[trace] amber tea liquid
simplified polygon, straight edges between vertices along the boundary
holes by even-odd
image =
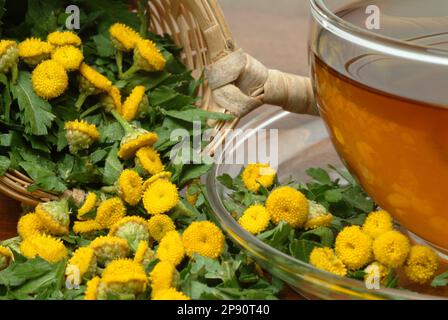
[[[321,115],[327,124],[332,139],[339,153],[352,173],[357,177],[365,189],[381,207],[391,212],[402,225],[417,235],[442,249],[448,250],[448,67],[420,63],[379,53],[344,42],[326,30],[322,30],[319,39],[319,45],[315,46],[312,64],[313,84],[317,93]],[[382,0],[378,1],[362,1],[339,11],[338,15],[347,21],[362,27],[367,16],[365,10],[367,5],[374,3],[381,9],[381,29],[374,32],[405,41],[438,49],[448,50],[448,1],[442,0],[417,1],[409,0]]]

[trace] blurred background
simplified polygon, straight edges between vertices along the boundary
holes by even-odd
[[[308,74],[307,49],[309,14],[309,0],[218,0],[221,5],[228,23],[239,46],[270,68],[303,75]]]

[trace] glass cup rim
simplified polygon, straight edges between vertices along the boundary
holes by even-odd
[[[328,0],[309,0],[311,8],[311,13],[313,18],[319,25],[335,35],[363,47],[401,58],[439,65],[448,66],[448,50],[410,43],[405,41],[377,34],[371,31],[359,27],[343,19],[335,14],[327,5]]]

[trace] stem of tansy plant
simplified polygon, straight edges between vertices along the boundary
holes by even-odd
[[[75,104],[76,109],[79,111],[84,103],[88,96],[89,95],[83,92],[81,92]]]
[[[11,74],[12,72],[12,83],[15,85],[17,83],[18,77],[18,65],[16,62],[12,67]]]
[[[105,193],[112,194],[117,192],[117,188],[114,186],[102,186],[100,190]]]
[[[91,107],[90,107],[81,114],[80,117],[81,119],[84,118],[93,112],[102,107],[102,103],[98,103],[96,104]]]
[[[137,3],[138,16],[140,21],[140,30],[139,32],[141,37],[146,38],[148,26],[148,19],[147,10],[149,10],[147,6],[147,0],[138,0]]]
[[[119,50],[115,50],[116,66],[117,64],[118,74],[119,78],[121,78],[123,73],[123,56],[121,51]]]
[[[128,134],[135,130],[134,129],[131,124],[128,123],[117,111],[118,110],[112,110],[111,113],[114,117],[120,124],[127,134]]]
[[[139,67],[134,63],[126,72],[121,75],[120,79],[127,79],[133,75],[133,74],[139,70]]]

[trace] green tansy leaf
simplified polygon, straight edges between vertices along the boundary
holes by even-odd
[[[11,162],[9,158],[4,156],[0,156],[0,176],[3,176],[9,168],[11,164]]]
[[[315,180],[320,183],[328,185],[332,183],[331,179],[327,172],[323,169],[319,168],[311,168],[307,170],[306,169],[306,173]]]
[[[296,239],[290,243],[289,250],[291,255],[296,258],[305,262],[309,263],[309,257],[313,249],[317,247],[324,247],[323,245],[317,242],[303,239],[300,240]]]
[[[446,286],[448,285],[448,271],[443,273],[442,273],[436,276],[431,283],[432,288],[433,287],[437,287]]]
[[[25,126],[25,132],[29,134],[38,135],[44,135],[48,134],[48,129],[51,125],[55,117],[51,112],[51,105],[45,100],[36,95],[31,84],[31,76],[29,72],[21,71],[19,77],[17,84],[11,86],[12,91],[15,99],[17,99],[19,107],[22,113],[21,117],[21,121]]]
[[[123,169],[123,165],[118,158],[118,147],[115,145],[109,152],[109,153],[106,159],[105,164],[103,176],[103,182],[107,185],[111,185],[115,183]]]

